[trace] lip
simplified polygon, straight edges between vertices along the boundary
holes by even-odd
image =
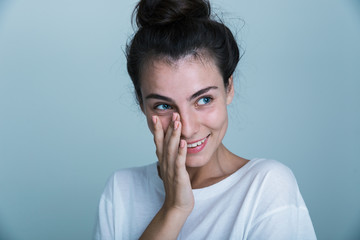
[[[206,146],[208,139],[208,137],[211,135],[209,135],[203,139],[187,143],[187,144],[191,144],[201,141],[205,139],[205,140],[202,144],[192,148],[187,148],[187,153],[190,154],[194,154],[199,152]]]
[[[205,137],[199,140],[198,140],[191,142],[187,142],[187,144],[192,144],[203,140],[207,138],[209,135]]]

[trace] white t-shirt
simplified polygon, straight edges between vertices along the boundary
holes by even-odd
[[[194,209],[186,221],[177,239],[248,239],[285,240],[296,239],[303,240],[316,238],[313,226],[306,206],[299,191],[296,180],[290,169],[277,161],[262,159],[253,159],[233,174],[219,182],[208,187],[193,190],[195,201]],[[156,163],[147,166],[117,171],[109,180],[100,200],[98,220],[94,238],[100,240],[117,239],[138,239],[161,207],[164,201],[165,193],[162,181],[158,176]]]

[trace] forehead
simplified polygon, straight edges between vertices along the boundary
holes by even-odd
[[[143,68],[141,80],[141,86],[142,96],[152,93],[162,94],[168,96],[180,94],[190,94],[197,91],[202,88],[210,86],[216,86],[220,89],[224,88],[223,80],[217,66],[212,58],[207,58],[188,56],[175,61],[166,58],[150,60]]]

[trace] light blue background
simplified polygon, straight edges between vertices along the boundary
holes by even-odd
[[[142,115],[134,101],[131,83],[126,71],[126,62],[123,52],[125,44],[132,31],[129,18],[136,1],[112,0],[99,1],[87,0],[48,1],[44,0],[0,0],[0,239],[23,240],[91,239],[98,201],[106,180],[114,170],[124,167],[143,165],[155,161],[153,142]],[[236,73],[237,95],[230,109],[230,127],[224,143],[238,155],[249,158],[262,157],[277,159],[290,167],[296,176],[302,193],[308,207],[319,239],[360,239],[360,4],[357,0],[306,0],[296,1],[274,0],[213,0],[214,8],[223,10],[225,20],[237,33],[238,38],[246,52]]]

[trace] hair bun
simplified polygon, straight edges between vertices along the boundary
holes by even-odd
[[[206,0],[141,0],[137,5],[135,9],[134,13],[136,13],[136,23],[139,28],[154,25],[160,25],[167,24],[178,21],[184,19],[209,19],[211,12],[210,3]]]

